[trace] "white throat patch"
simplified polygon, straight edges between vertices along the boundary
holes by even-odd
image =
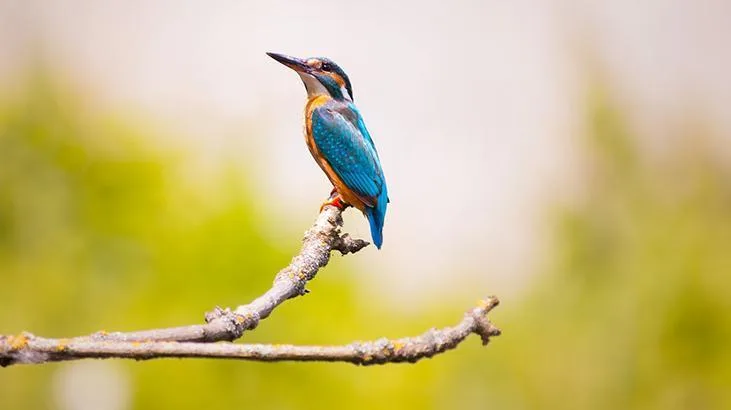
[[[326,88],[313,76],[309,74],[305,73],[297,72],[300,77],[305,85],[309,98],[320,95],[326,95],[330,96],[330,94]],[[341,92],[345,99],[352,102],[352,99],[350,94],[345,86],[341,86]]]
[[[352,102],[352,97],[349,92],[347,88],[344,86],[341,87],[341,92],[345,99],[351,102]]]
[[[298,72],[298,74],[301,78],[306,88],[309,97],[320,95],[329,95],[329,93],[325,87],[313,76],[309,74]]]

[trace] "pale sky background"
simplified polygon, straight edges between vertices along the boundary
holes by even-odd
[[[290,232],[307,229],[330,187],[308,153],[301,134],[305,90],[296,75],[263,54],[268,50],[300,56],[329,56],[350,74],[355,98],[379,150],[393,199],[386,220],[384,249],[364,252],[349,261],[360,266],[359,277],[372,287],[400,297],[402,306],[422,303],[455,285],[505,295],[518,290],[549,248],[546,203],[566,202],[582,192],[580,153],[587,81],[597,73],[609,82],[611,95],[622,103],[648,152],[660,152],[673,144],[673,132],[701,112],[716,136],[717,151],[728,159],[731,152],[731,45],[731,1],[620,1],[604,2],[518,0],[459,2],[417,1],[402,2],[384,1],[353,2],[318,0],[304,2],[186,1],[0,0],[0,84],[11,89],[33,56],[40,54],[74,85],[95,98],[98,110],[109,110],[154,124],[163,136],[158,146],[190,151],[189,178],[202,180],[223,161],[236,161],[243,171],[253,171],[262,200]],[[365,219],[350,210],[345,229],[360,237],[370,237]],[[424,286],[404,297],[417,278],[425,278]]]

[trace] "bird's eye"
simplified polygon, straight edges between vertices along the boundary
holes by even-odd
[[[326,62],[323,62],[321,68],[324,71],[331,71],[332,68],[330,63]]]

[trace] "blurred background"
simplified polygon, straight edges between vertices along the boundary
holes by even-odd
[[[269,364],[207,360],[93,361],[0,369],[0,409],[114,409],[203,408],[310,409],[334,408],[515,409],[718,409],[731,404],[731,47],[731,3],[724,1],[581,1],[365,2],[350,4],[327,0],[305,2],[0,0],[0,335],[26,331],[57,337],[195,323],[214,305],[234,306],[260,295],[295,252],[331,186],[308,154],[301,134],[305,91],[296,75],[266,56],[265,51],[332,57],[351,75],[355,98],[379,150],[391,193],[383,250],[368,249],[348,258],[335,257],[309,286],[312,294],[284,305],[242,341],[336,345],[381,337],[402,337],[455,323],[479,298],[496,293],[503,303],[490,317],[505,333],[484,349],[474,337],[454,351],[417,364],[361,368],[345,364]],[[368,238],[366,219],[351,209],[344,230]]]

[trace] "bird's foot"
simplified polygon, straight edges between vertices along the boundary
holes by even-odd
[[[325,207],[329,205],[333,206],[341,210],[343,210],[349,206],[349,204],[343,200],[342,196],[336,191],[338,190],[333,189],[328,200],[323,203],[320,208],[321,213]]]

